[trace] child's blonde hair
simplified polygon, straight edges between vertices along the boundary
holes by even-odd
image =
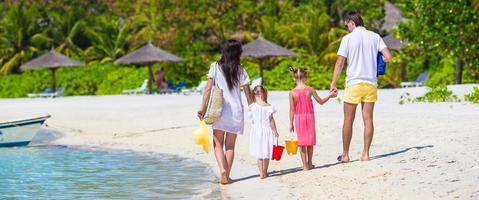
[[[261,99],[265,102],[267,103],[267,91],[265,87],[261,85],[258,85],[254,87],[253,92],[254,96],[261,95]],[[256,101],[256,99],[253,100]]]
[[[297,68],[290,67],[289,70],[290,71],[293,73],[294,79],[299,80],[306,80],[307,78],[307,68],[303,67]]]

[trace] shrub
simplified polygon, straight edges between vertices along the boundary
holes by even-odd
[[[415,98],[411,97],[412,96],[408,93],[401,95],[399,103],[401,105],[407,102],[413,103],[414,102],[427,102],[431,103],[438,102],[456,102],[460,101],[456,95],[454,95],[452,91],[448,90],[446,86],[436,86],[438,87],[431,88],[427,88],[428,92],[426,92],[423,96],[419,96]]]
[[[479,103],[479,87],[473,87],[473,90],[468,94],[464,95],[465,102],[466,101],[468,101],[474,103]]]

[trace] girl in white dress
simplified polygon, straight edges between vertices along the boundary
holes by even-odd
[[[233,165],[236,136],[243,134],[244,119],[243,103],[241,99],[241,94],[240,87],[242,87],[249,105],[253,102],[249,86],[249,78],[247,73],[240,63],[240,58],[242,51],[241,43],[230,39],[224,46],[222,50],[222,56],[220,60],[211,64],[209,72],[207,75],[208,79],[207,85],[204,92],[200,109],[197,113],[200,120],[203,120],[208,100],[213,84],[217,85],[223,92],[223,99],[224,101],[221,116],[212,126],[213,132],[213,143],[215,155],[221,175],[220,180],[220,184],[227,184],[231,183],[230,173]]]
[[[279,135],[277,131],[275,121],[273,115],[276,111],[274,107],[267,103],[267,90],[263,86],[259,85],[253,89],[254,99],[254,103],[249,106],[249,117],[252,123],[251,127],[250,144],[250,154],[258,159],[258,166],[260,174],[261,179],[265,179],[268,175],[267,170],[268,172],[269,159],[271,158],[273,151],[274,139],[278,137]]]

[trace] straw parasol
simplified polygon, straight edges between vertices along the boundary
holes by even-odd
[[[400,22],[407,21],[401,16],[401,12],[399,8],[397,7],[392,3],[388,1],[385,1],[384,6],[385,14],[384,18],[384,22],[382,26],[382,30],[386,31],[386,32],[390,33],[393,28],[397,26]]]
[[[254,41],[243,46],[243,51],[242,56],[258,58],[260,65],[260,76],[264,81],[263,76],[263,68],[264,62],[267,58],[274,57],[284,56],[287,57],[297,57],[297,54],[276,44],[265,39],[260,36]]]
[[[148,67],[149,77],[148,85],[149,87],[149,93],[152,94],[152,83],[154,80],[153,76],[152,65],[156,63],[166,62],[170,61],[171,62],[178,62],[184,60],[177,56],[163,50],[155,46],[149,41],[147,44],[128,54],[118,59],[113,63],[118,64],[124,64],[145,65]]]
[[[52,84],[52,91],[55,92],[56,90],[56,80],[55,75],[56,69],[60,68],[61,67],[80,67],[84,66],[84,64],[78,61],[70,59],[64,55],[59,53],[52,49],[47,53],[28,62],[22,65],[20,68],[23,72],[25,70],[34,69],[47,68],[51,70],[52,74],[52,80],[51,78]]]
[[[387,35],[388,36],[383,37],[383,39],[387,47],[392,50],[401,50],[404,46],[404,45],[403,41],[400,40],[395,37],[391,34]]]
[[[396,38],[393,34],[390,34],[382,38],[387,47],[392,50],[398,51],[404,48],[406,42],[404,42]],[[403,59],[400,64],[400,77],[401,81],[405,81],[406,79],[406,68],[407,62]]]

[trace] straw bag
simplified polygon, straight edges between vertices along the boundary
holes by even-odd
[[[204,116],[204,122],[209,125],[214,123],[218,120],[221,115],[222,110],[223,106],[223,93],[222,89],[219,88],[216,83],[216,68],[218,67],[218,63],[214,66],[215,74],[213,80],[214,85],[210,93],[207,107],[206,112]]]

